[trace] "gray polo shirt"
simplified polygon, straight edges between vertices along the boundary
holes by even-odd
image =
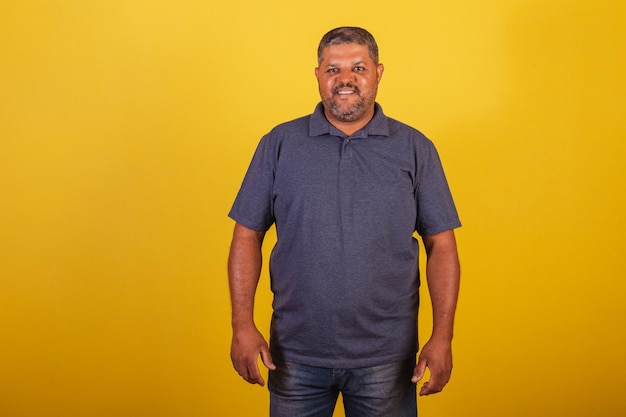
[[[417,352],[418,264],[418,243],[413,234],[430,235],[458,227],[460,223],[437,152],[431,141],[415,129],[385,116],[377,103],[374,118],[363,129],[348,137],[327,121],[320,103],[313,114],[278,126],[261,139],[229,216],[240,224],[258,231],[264,231],[276,224],[277,242],[270,259],[271,287],[274,295],[270,342],[272,354],[276,359],[329,368],[357,368],[407,359]]]

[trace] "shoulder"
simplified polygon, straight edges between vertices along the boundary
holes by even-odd
[[[435,146],[432,140],[419,130],[412,126],[393,118],[387,117],[389,132],[389,137],[403,142],[410,148],[419,153],[432,150],[435,150]]]
[[[271,152],[278,152],[286,142],[290,142],[302,137],[307,137],[310,115],[309,115],[278,124],[274,127],[261,138],[259,144],[259,149]]]
[[[277,125],[265,136],[282,137],[296,135],[307,135],[308,133],[311,115],[307,115]]]

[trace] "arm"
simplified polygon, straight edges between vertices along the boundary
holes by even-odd
[[[452,368],[452,358],[451,345],[453,334],[454,318],[459,291],[460,277],[460,270],[455,237],[453,229],[438,234],[422,237],[427,255],[427,262],[426,271],[433,312],[433,331],[430,339],[423,348],[419,356],[412,380],[415,384],[423,378],[427,366],[430,371],[430,380],[423,384],[419,395],[427,395],[440,392],[450,379]]]
[[[253,317],[254,305],[254,299],[261,270],[262,260],[261,248],[265,232],[259,232],[245,227],[237,223],[234,230],[228,263],[228,271],[232,310],[232,323],[233,335],[231,347],[231,359],[234,367],[241,377],[251,384],[264,385],[264,381],[260,373],[257,360],[260,355],[265,366],[271,369],[275,369],[269,351],[268,344],[256,327]]]

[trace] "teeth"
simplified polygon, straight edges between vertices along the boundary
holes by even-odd
[[[350,90],[348,91],[338,91],[337,94],[344,95],[351,94],[355,91]]]

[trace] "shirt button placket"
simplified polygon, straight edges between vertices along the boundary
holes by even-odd
[[[348,146],[350,145],[351,141],[352,140],[348,138],[343,141],[342,152],[342,158],[344,158],[349,157],[349,153]]]

